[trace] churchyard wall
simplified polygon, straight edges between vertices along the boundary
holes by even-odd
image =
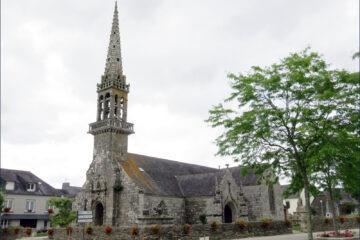
[[[89,228],[85,228],[84,235],[85,240],[95,239],[100,240],[105,240],[133,239],[137,240],[146,238],[150,240],[161,239],[170,239],[197,240],[201,237],[209,237],[209,240],[222,240],[238,238],[243,238],[251,236],[267,236],[291,233],[291,227],[283,221],[273,221],[268,225],[266,225],[262,222],[249,222],[245,228],[240,228],[238,224],[216,224],[216,228],[214,224],[180,225],[154,225],[142,228],[128,227],[124,227],[112,228],[111,233],[105,233],[106,227],[91,227],[91,234],[89,234]],[[70,237],[65,229],[55,229],[54,232],[53,239],[61,240],[72,239],[82,239],[83,233],[83,228],[74,228]],[[1,239],[8,240],[19,239],[23,234],[23,228],[16,237],[11,230],[6,234],[2,233]]]
[[[339,229],[343,230],[350,229],[359,228],[360,226],[360,221],[359,217],[348,217],[342,216],[338,218],[337,217],[337,221]],[[330,218],[322,218],[316,217],[314,218],[313,219],[313,230],[316,231],[333,231],[333,226],[332,219]]]

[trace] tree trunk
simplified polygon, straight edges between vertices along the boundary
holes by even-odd
[[[306,206],[305,204],[307,215],[307,224],[308,240],[313,240],[312,227],[311,209],[310,204],[309,184],[308,178],[305,174],[304,179],[304,184],[305,198]]]
[[[330,187],[328,187],[329,194],[330,200],[330,206],[332,213],[333,230],[335,231],[336,235],[340,234],[339,233],[339,230],[338,225],[336,221],[336,217],[337,217],[335,206],[333,193],[333,189]]]

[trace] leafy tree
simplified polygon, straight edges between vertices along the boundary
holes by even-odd
[[[2,211],[4,204],[5,199],[4,198],[4,192],[2,188],[0,186],[0,213]]]
[[[64,198],[54,197],[56,198],[51,198],[49,201],[49,205],[54,206],[57,211],[56,212],[52,217],[51,215],[51,221],[54,226],[58,226],[63,227],[67,226],[76,219],[76,214],[72,209],[72,201],[68,198]]]
[[[252,167],[268,163],[277,175],[283,174],[292,178],[290,189],[298,190],[304,188],[305,192],[308,229],[308,239],[313,239],[311,226],[310,201],[310,195],[314,164],[313,159],[320,141],[327,137],[329,129],[336,129],[337,125],[349,123],[346,106],[349,96],[338,93],[350,87],[348,82],[350,72],[335,70],[329,70],[327,65],[320,55],[315,52],[306,49],[300,52],[291,54],[277,63],[265,68],[255,66],[246,74],[230,74],[232,92],[225,102],[213,107],[209,112],[210,116],[207,121],[214,127],[221,127],[225,130],[216,140],[219,155],[233,156],[235,160]]]

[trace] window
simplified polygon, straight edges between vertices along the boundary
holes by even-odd
[[[13,199],[6,199],[4,204],[4,208],[7,208],[12,209],[13,207]]]
[[[9,221],[7,220],[1,220],[0,224],[0,228],[7,228],[9,224]]]
[[[27,186],[27,191],[31,191],[31,192],[35,191],[35,185],[36,187],[35,183],[28,183]]]
[[[46,204],[46,210],[50,209],[54,209],[55,207],[49,203],[49,200]]]
[[[268,192],[269,202],[271,214],[275,214],[276,209],[275,202],[274,189],[272,184],[270,184],[268,188]]]
[[[6,184],[5,189],[8,190],[14,190],[15,184],[14,182],[6,182]]]
[[[27,212],[34,212],[35,210],[35,200],[26,200],[26,205],[25,207]]]
[[[290,202],[288,201],[286,201],[286,208],[289,209],[290,207]]]

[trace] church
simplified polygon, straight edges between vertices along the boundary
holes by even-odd
[[[118,11],[115,4],[105,69],[100,81],[97,85],[97,117],[94,123],[89,124],[89,133],[94,136],[93,159],[86,173],[86,180],[81,191],[76,197],[74,204],[75,210],[85,210],[93,212],[94,225],[102,225],[123,226],[157,224],[181,224],[186,223],[195,224],[206,218],[208,222],[214,221],[230,223],[242,218],[250,221],[265,218],[282,220],[284,217],[282,191],[279,184],[266,185],[264,181],[253,173],[244,176],[240,175],[240,167],[217,169],[203,166],[136,154],[128,152],[128,136],[134,133],[134,124],[127,122],[129,85],[123,72],[119,28]]]

